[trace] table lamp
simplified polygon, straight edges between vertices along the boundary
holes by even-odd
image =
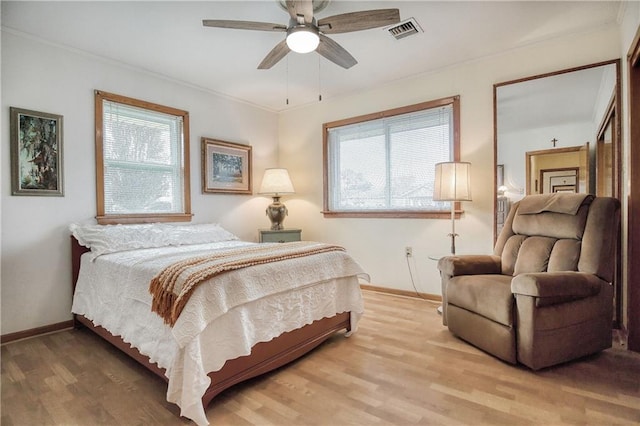
[[[470,169],[471,163],[467,162],[442,162],[435,165],[435,182],[433,198],[434,201],[451,201],[451,214],[452,232],[448,234],[451,238],[451,254],[455,256],[455,237],[459,235],[455,231],[455,201],[471,201],[470,180]]]
[[[294,188],[288,173],[287,169],[281,168],[271,168],[265,170],[261,186],[258,193],[262,195],[272,195],[273,199],[273,203],[268,206],[266,210],[266,214],[269,218],[271,222],[271,230],[279,230],[283,229],[283,222],[288,212],[286,206],[280,202],[280,196],[284,194],[291,194],[295,193]]]

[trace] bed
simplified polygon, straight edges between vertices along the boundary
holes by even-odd
[[[160,224],[128,225],[73,225],[71,238],[74,299],[72,307],[75,324],[88,328],[117,347],[167,382],[167,400],[180,406],[180,414],[201,425],[208,424],[205,411],[212,399],[230,386],[285,365],[312,350],[339,330],[346,330],[346,336],[355,331],[364,307],[358,281],[369,278],[344,250],[313,242],[260,244],[244,242],[216,224],[184,225]],[[157,313],[156,295],[150,293],[150,282],[177,264],[210,258],[227,259],[223,265],[234,265],[226,269],[216,266],[218,273],[207,278],[194,289],[173,321]],[[253,250],[262,254],[267,251],[282,254],[267,261],[240,265],[227,260]],[[292,256],[293,244],[304,245],[310,253]]]

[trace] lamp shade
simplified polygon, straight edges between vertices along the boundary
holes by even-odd
[[[471,201],[470,169],[471,163],[467,162],[442,162],[435,165],[435,182],[433,200],[438,201]]]
[[[265,170],[262,182],[259,190],[259,194],[290,194],[295,193],[295,191],[287,170],[283,168],[271,168]]]

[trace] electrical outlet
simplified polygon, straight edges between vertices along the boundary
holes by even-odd
[[[412,247],[408,246],[406,247],[405,248],[405,256],[407,257],[411,257],[412,255]]]

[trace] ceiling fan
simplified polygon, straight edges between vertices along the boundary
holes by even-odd
[[[325,35],[351,32],[381,27],[394,24],[400,22],[399,9],[384,9],[361,11],[341,14],[317,20],[313,13],[325,8],[330,0],[275,0],[288,11],[290,18],[288,25],[262,22],[231,20],[203,20],[203,25],[209,27],[265,31],[286,32],[286,38],[276,45],[259,64],[258,69],[268,69],[272,67],[292,50],[299,53],[307,53],[314,50],[327,59],[346,69],[350,68],[357,63],[356,59],[340,45]]]

